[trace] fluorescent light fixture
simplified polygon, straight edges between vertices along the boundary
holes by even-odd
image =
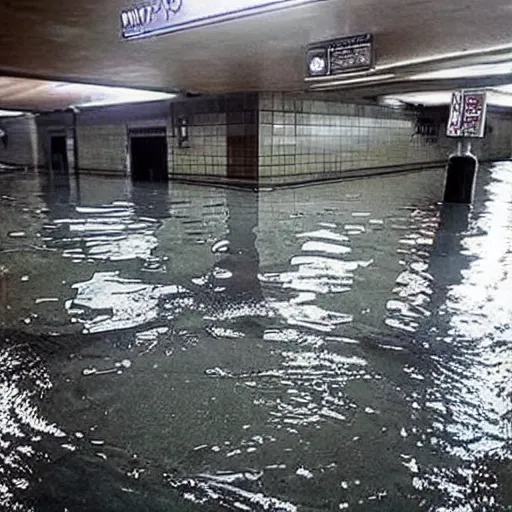
[[[425,80],[444,79],[471,78],[485,76],[503,75],[512,73],[512,64],[511,60],[506,62],[491,64],[486,64],[456,67],[438,70],[421,73],[410,76],[410,80]]]
[[[487,95],[487,102],[492,105],[496,106],[507,107],[512,107],[512,94],[502,93],[494,90],[490,90]]]
[[[58,83],[53,86],[58,92],[56,93],[68,94],[73,98],[78,98],[72,106],[83,108],[97,106],[102,106],[131,103],[136,103],[163,100],[174,98],[176,94],[136,89],[128,88],[103,86],[87,84],[69,83]]]
[[[512,94],[512,84],[506,84],[501,86],[493,87],[492,90],[494,91],[505,94]]]
[[[15,117],[24,115],[27,113],[20,111],[8,110],[4,110],[0,109],[0,117]]]
[[[167,100],[176,97],[176,94],[143,90],[139,89],[132,89],[124,87],[110,87],[99,85],[64,83],[54,85],[56,89],[77,98],[84,98],[75,102],[73,106],[82,108],[87,107],[93,107],[111,105],[117,105],[127,103],[141,103],[149,101]]]
[[[377,65],[375,69],[381,71],[403,67],[413,66],[417,65],[441,62],[459,58],[477,57],[512,51],[512,44],[506,44],[496,46],[471,50],[456,51],[442,54],[437,54],[429,56],[398,61],[383,65]]]
[[[390,73],[388,74],[366,76],[362,77],[343,80],[339,80],[328,82],[324,82],[316,84],[311,85],[311,89],[331,88],[334,87],[355,84],[373,82],[381,81],[393,78],[395,75]],[[335,78],[339,78],[339,74],[338,76]]]
[[[385,96],[380,99],[381,102],[390,102],[398,101],[411,104],[429,106],[448,105],[451,103],[452,91],[434,91],[430,92],[426,92],[406,93],[402,94]],[[512,84],[491,89],[487,89],[487,103],[490,105],[505,107],[512,107]]]
[[[379,98],[379,103],[380,105],[392,108],[399,108],[403,106],[404,102],[397,98],[390,96],[386,96]]]
[[[390,101],[398,101],[404,103],[419,105],[420,104],[428,106],[450,104],[452,95],[452,91],[435,91],[433,92],[429,92],[407,93],[383,97],[383,101],[389,102]]]

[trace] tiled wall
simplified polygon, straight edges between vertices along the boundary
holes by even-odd
[[[246,93],[199,98],[177,102],[173,107],[172,115],[174,122],[182,115],[188,122],[188,142],[179,148],[177,136],[173,141],[173,159],[171,168],[171,176],[192,179],[216,179],[220,178],[249,179],[257,177],[258,156],[258,99],[255,93]]]
[[[149,128],[159,128],[165,131],[167,147],[167,162],[168,172],[170,173],[172,168],[173,154],[172,149],[174,142],[174,138],[171,120],[169,117],[159,118],[135,121],[130,121],[126,123],[126,142],[127,146],[126,163],[126,173],[130,175],[131,169],[130,155],[128,146],[130,143],[130,132],[134,131],[143,130]]]
[[[18,118],[4,118],[0,120],[0,127],[7,133],[8,139],[6,148],[0,141],[0,163],[24,165],[32,167],[37,167],[39,162],[38,139],[37,129],[35,119],[29,116]]]
[[[86,110],[79,112],[77,119],[78,156],[80,172],[111,174],[128,174],[130,170],[128,133],[132,129],[151,127],[166,127],[166,131],[168,147],[172,145],[172,133],[169,128],[170,122],[169,116],[170,107],[168,102],[151,102],[137,105],[120,105]]]
[[[145,127],[163,126],[167,128],[168,147],[172,147],[172,132],[170,128],[169,107],[169,102],[153,102],[144,104],[132,105],[122,105],[90,109],[79,112],[76,117],[78,150],[78,162],[79,172],[86,173],[110,175],[126,175],[129,171],[129,160],[128,133],[130,129]],[[43,114],[37,118],[40,154],[41,160],[46,166],[49,159],[49,142],[51,133],[58,131],[66,134],[68,141],[68,158],[71,170],[74,170],[73,145],[73,116],[71,112]],[[173,152],[169,150],[169,166]]]
[[[183,112],[188,124],[188,141],[181,148],[178,144],[178,138],[174,137],[171,142],[172,154],[172,162],[169,168],[171,176],[187,178],[225,177],[227,164],[226,133],[226,114],[221,112],[207,113],[195,113],[193,107]]]
[[[184,99],[173,103],[163,102],[85,110],[76,114],[79,172],[125,175],[129,173],[129,130],[140,128],[165,127],[167,136],[169,174],[174,177],[203,181],[233,179],[253,182],[258,178],[261,185],[284,184],[329,178],[346,177],[405,167],[429,165],[444,165],[448,156],[455,148],[456,142],[445,137],[445,118],[436,109],[434,117],[439,129],[439,136],[433,140],[421,135],[413,136],[418,113],[413,111],[404,112],[375,105],[354,105],[319,96],[277,93],[249,93]],[[70,111],[17,119],[0,121],[8,128],[9,145],[6,150],[0,143],[0,161],[40,166],[48,164],[50,134],[59,132],[67,136],[70,169],[74,169],[73,148],[73,115]],[[488,118],[488,133],[485,140],[473,142],[474,153],[482,160],[497,158],[510,158],[512,146],[512,117],[509,113],[490,110]],[[180,147],[176,133],[176,121],[181,115],[188,121],[188,142]]]
[[[84,126],[79,124],[77,128],[78,148],[78,158],[80,170],[93,173],[114,174],[114,173],[125,174],[127,166],[127,131],[125,125],[108,124],[104,125],[86,125]]]
[[[405,166],[443,164],[455,147],[455,142],[444,136],[445,120],[437,117],[439,136],[433,140],[421,135],[413,135],[418,114],[414,112],[405,112],[379,106],[347,104],[323,99],[313,99],[281,93],[260,94],[260,120],[259,161],[260,183],[286,183],[373,172],[377,169],[395,168]],[[509,157],[511,153],[510,135],[512,131],[512,119],[508,117],[494,118],[490,115],[490,122],[493,126],[493,131],[485,141],[475,143],[475,150],[480,158],[498,158]]]
[[[37,115],[36,119],[38,140],[37,144],[38,146],[39,158],[38,167],[45,168],[49,166],[50,162],[50,147],[52,135],[66,135],[68,164],[70,169],[74,169],[73,133],[73,114],[69,111],[65,112],[57,112],[50,114]]]

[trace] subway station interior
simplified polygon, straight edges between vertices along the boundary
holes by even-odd
[[[512,510],[512,109],[512,6],[504,0],[159,0],[21,0],[0,2],[0,510],[30,512],[215,512],[328,512],[342,510],[364,512],[506,512]]]

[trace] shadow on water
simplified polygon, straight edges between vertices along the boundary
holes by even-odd
[[[64,173],[49,173],[41,176],[41,193],[42,197],[47,204],[50,205],[56,204],[57,205],[70,206],[71,194],[71,183],[73,182],[78,191],[80,181],[78,176],[74,177]]]

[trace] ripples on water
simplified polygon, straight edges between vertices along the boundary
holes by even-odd
[[[4,342],[0,351],[0,505],[10,510],[372,510],[499,511],[512,504],[510,468],[511,323],[512,165],[505,163],[481,169],[474,208],[442,204],[442,173],[437,171],[299,189],[254,193],[178,185],[134,187],[116,180],[2,177],[0,252],[0,307]]]

